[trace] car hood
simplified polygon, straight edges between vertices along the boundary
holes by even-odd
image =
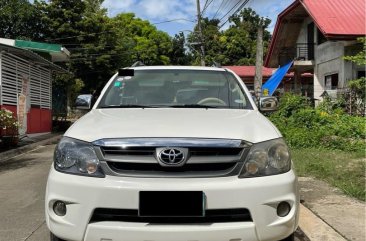
[[[277,129],[272,123],[256,110],[211,109],[191,109],[169,108],[133,108],[131,109],[93,109],[73,124],[64,135],[66,136],[89,142],[107,138],[124,138],[145,137],[170,138],[174,137],[185,138],[214,138],[237,139],[245,140],[254,143],[260,142],[281,137],[281,135]]]

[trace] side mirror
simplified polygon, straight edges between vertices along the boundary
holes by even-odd
[[[76,109],[88,110],[91,109],[92,99],[92,95],[90,94],[83,94],[78,96],[75,102],[75,105]]]
[[[261,97],[259,103],[259,107],[260,111],[265,112],[276,111],[278,108],[278,101],[276,97]]]

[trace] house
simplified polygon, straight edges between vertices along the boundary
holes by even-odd
[[[296,0],[280,14],[279,14],[265,61],[265,66],[275,68],[288,62],[294,60],[293,67],[289,70],[294,72],[295,82],[295,91],[304,93],[304,87],[299,80],[302,73],[309,72],[313,73],[312,86],[313,97],[318,100],[323,99],[321,97],[325,90],[338,90],[346,87],[347,81],[358,78],[365,75],[365,66],[359,66],[343,59],[344,56],[355,54],[362,48],[361,44],[357,42],[357,37],[362,37],[366,35],[365,19],[365,0]]]
[[[249,90],[254,91],[255,68],[255,66],[224,66],[237,74],[242,80],[246,85]],[[279,87],[279,92],[294,91],[294,73],[290,72],[285,75]],[[308,88],[310,92],[312,88],[312,81],[313,75],[310,73],[301,73],[301,82],[302,86]],[[262,70],[262,80],[263,84],[274,74],[277,68],[273,68],[263,67]],[[309,93],[305,93],[309,95],[313,93],[311,92]]]
[[[64,62],[69,60],[69,52],[60,45],[18,40],[0,38],[0,109],[6,109],[12,111],[17,118],[19,123],[19,134],[21,135],[50,132],[52,128],[52,80],[53,72],[60,73],[66,73],[68,72],[52,62]]]

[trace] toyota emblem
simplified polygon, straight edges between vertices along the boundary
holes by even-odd
[[[157,148],[157,158],[159,162],[162,166],[182,166],[185,162],[187,157],[188,149],[186,148]]]

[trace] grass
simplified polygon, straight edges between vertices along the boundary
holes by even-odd
[[[329,150],[310,148],[305,149],[292,149],[292,158],[294,162],[296,172],[300,176],[311,176],[323,180],[340,189],[347,195],[354,197],[365,202],[365,165],[366,163],[365,152],[348,152],[336,150]]]

